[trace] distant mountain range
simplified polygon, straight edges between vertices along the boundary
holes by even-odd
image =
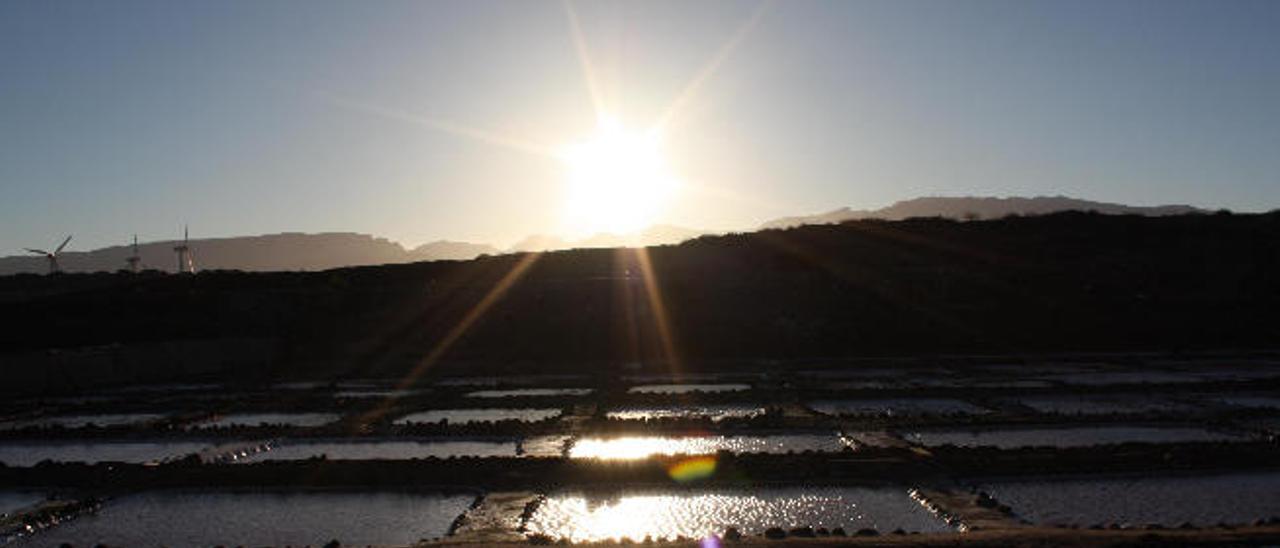
[[[656,225],[635,235],[598,234],[578,241],[547,235],[529,236],[505,250],[486,244],[450,241],[437,241],[409,249],[387,239],[357,233],[286,233],[270,235],[191,240],[190,244],[197,270],[287,271],[302,270],[321,270],[341,267],[439,260],[466,260],[485,254],[555,250],[577,248],[633,247],[676,244],[711,232],[668,225]],[[903,201],[878,210],[856,210],[845,208],[814,215],[781,218],[764,223],[759,229],[778,229],[813,224],[832,224],[854,219],[877,218],[896,220],[913,217],[998,218],[1012,214],[1031,215],[1071,210],[1094,211],[1105,214],[1172,215],[1204,211],[1190,206],[1178,205],[1144,207],[1089,201],[1058,196],[1029,198],[927,197]],[[130,246],[116,246],[84,252],[66,251],[58,257],[62,269],[69,272],[113,271],[125,268]],[[175,241],[148,242],[139,246],[142,267],[168,271],[176,270]],[[0,257],[0,275],[19,273],[42,273],[47,271],[46,258],[34,255]]]
[[[873,210],[854,210],[846,207],[820,214],[781,218],[764,223],[759,229],[777,229],[814,224],[833,224],[851,220],[875,218],[889,220],[900,220],[913,217],[934,217],[987,219],[998,218],[1010,215],[1035,215],[1066,211],[1095,211],[1099,213],[1116,215],[1131,214],[1150,216],[1175,215],[1205,211],[1188,205],[1134,206],[1077,199],[1062,196],[1025,198],[1021,197],[998,198],[990,197],[924,197],[901,201],[884,208]]]

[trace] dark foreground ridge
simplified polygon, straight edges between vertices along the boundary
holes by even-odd
[[[1280,324],[1274,321],[1280,290],[1280,213],[1239,215],[1121,216],[1073,213],[964,222],[936,218],[854,222],[697,239],[680,245],[637,250],[595,249],[297,273],[200,272],[197,276],[104,274],[22,275],[0,278],[0,314],[10,327],[0,333],[0,365],[11,389],[47,390],[67,382],[118,384],[205,375],[221,379],[328,378],[345,374],[397,378],[424,361],[440,372],[601,372],[604,364],[629,364],[650,369],[714,370],[731,361],[843,356],[1108,351],[1171,351],[1268,347],[1280,338]],[[96,377],[69,381],[59,367],[95,371]]]

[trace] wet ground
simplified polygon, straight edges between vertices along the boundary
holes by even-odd
[[[1106,542],[1277,542],[1280,500],[1280,353],[1226,353],[1199,356],[1133,355],[982,357],[741,364],[726,372],[673,371],[552,377],[290,380],[241,387],[198,382],[11,400],[0,405],[0,545],[202,545],[375,544],[684,540],[803,543],[850,541],[877,544],[1018,544],[1085,538]]]

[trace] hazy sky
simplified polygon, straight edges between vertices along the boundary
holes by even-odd
[[[173,239],[187,222],[199,238],[290,231],[359,231],[411,244],[445,238],[507,245],[528,234],[555,232],[561,221],[565,165],[509,144],[512,140],[556,148],[591,134],[597,119],[565,5],[558,1],[358,2],[278,1],[4,1],[0,8],[0,256],[76,234],[73,250],[123,243],[135,232],[144,240]],[[1138,204],[1181,203],[1249,211],[1280,206],[1280,2],[1139,0],[1065,1],[785,1],[762,6],[756,2],[574,2],[599,97],[624,126],[646,129],[684,95],[662,138],[670,169],[685,184],[660,222],[712,229],[748,228],[773,217],[847,207],[876,207],[919,195],[1065,195]]]

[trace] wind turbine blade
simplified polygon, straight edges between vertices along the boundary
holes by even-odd
[[[27,248],[23,248],[27,251],[36,254],[42,255],[46,255],[50,254],[46,251],[37,249]]]
[[[55,254],[61,252],[66,246],[72,238],[72,237],[73,236],[69,235],[67,237],[61,245],[57,247],[55,251],[54,252]]]

